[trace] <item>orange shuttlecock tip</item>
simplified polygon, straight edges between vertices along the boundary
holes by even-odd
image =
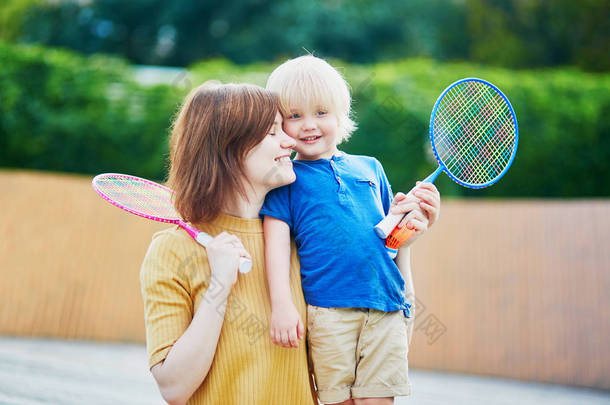
[[[397,225],[393,230],[387,238],[386,241],[386,247],[393,249],[398,249],[414,232],[414,230],[408,229],[406,226],[400,229]]]

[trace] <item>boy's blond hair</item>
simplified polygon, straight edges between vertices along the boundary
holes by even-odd
[[[348,84],[340,73],[324,60],[310,55],[305,55],[300,57],[286,61],[275,69],[269,77],[266,85],[267,89],[278,93],[280,100],[280,110],[284,117],[289,116],[291,107],[307,105],[311,106],[322,107],[338,115],[340,132],[337,142],[338,144],[348,139],[356,128],[355,122],[350,118],[351,110],[351,99]]]

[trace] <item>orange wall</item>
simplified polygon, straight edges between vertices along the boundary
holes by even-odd
[[[610,201],[498,201],[454,200],[444,201],[440,221],[413,247],[413,262],[415,286],[419,306],[410,356],[411,367],[475,373],[610,389],[610,248]],[[153,232],[168,226],[123,213],[98,197],[90,187],[90,178],[66,175],[0,171],[0,257],[0,334],[144,342],[143,312],[139,286],[139,267]]]

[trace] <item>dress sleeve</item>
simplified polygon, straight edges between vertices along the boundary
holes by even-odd
[[[393,199],[393,195],[391,187],[382,165],[378,160],[376,160],[378,179],[379,177],[380,190],[381,198],[384,210],[385,216],[389,213],[390,206]]]
[[[175,235],[162,233],[154,236],[143,261],[140,272],[141,289],[144,306],[147,349],[150,367],[165,359],[173,345],[189,326],[193,317],[193,303],[188,276],[188,255],[183,254],[184,249],[182,240]]]
[[[267,195],[263,205],[259,214],[262,219],[265,215],[273,217],[285,222],[289,225],[290,229],[293,229],[293,224],[291,210],[291,206],[290,189],[289,184],[272,190]]]

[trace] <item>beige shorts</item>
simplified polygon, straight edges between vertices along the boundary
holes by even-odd
[[[407,396],[411,391],[408,375],[408,323],[402,311],[384,312],[372,309],[358,308],[325,308],[308,305],[308,318],[307,322],[309,351],[318,394],[320,401],[326,404],[338,403],[353,398],[365,398]]]

